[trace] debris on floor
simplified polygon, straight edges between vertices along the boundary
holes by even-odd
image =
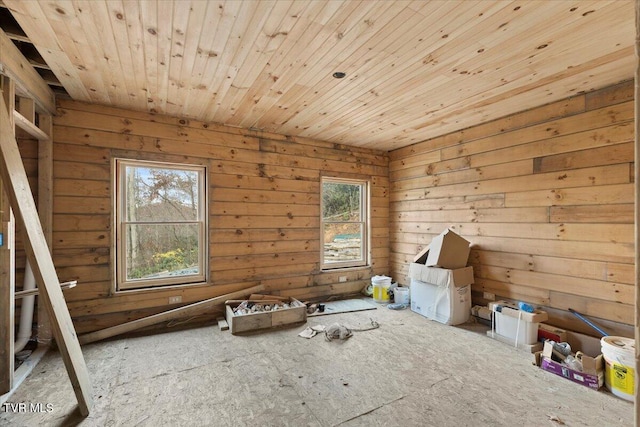
[[[335,323],[331,325],[325,329],[325,338],[327,341],[331,341],[335,339],[345,340],[351,337],[354,331],[358,332],[362,331],[366,331],[376,329],[380,327],[380,324],[376,321],[370,318],[370,326],[362,328],[349,328],[341,324]]]
[[[336,339],[345,340],[351,337],[353,334],[351,330],[345,326],[337,323],[334,323],[328,327],[325,331],[325,338],[329,341]]]
[[[370,300],[357,298],[350,299],[331,301],[326,301],[319,305],[324,305],[324,311],[317,310],[308,316],[319,316],[350,312],[370,310],[376,310],[377,306],[371,303]]]
[[[326,331],[325,330],[325,326],[323,325],[313,325],[315,326],[310,326],[306,327],[303,331],[298,334],[298,336],[309,339],[312,338],[320,332]]]
[[[244,315],[254,313],[258,313],[274,311],[300,306],[298,301],[292,301],[289,303],[275,300],[253,301],[245,300],[236,307],[233,310],[234,315]]]
[[[299,333],[298,336],[309,339],[314,337],[320,332],[324,332],[326,341],[331,341],[335,339],[345,340],[351,337],[354,331],[356,332],[372,330],[380,327],[380,324],[376,321],[370,318],[370,325],[362,328],[350,328],[342,324],[334,323],[327,327],[320,325],[309,326]]]
[[[546,416],[548,416],[550,421],[554,422],[559,425],[565,425],[564,421],[563,421],[558,417],[554,415],[549,414]]]

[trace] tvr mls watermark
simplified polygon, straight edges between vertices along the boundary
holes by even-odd
[[[9,413],[49,413],[53,411],[54,407],[52,403],[29,403],[22,402],[18,403],[3,403],[2,406],[3,411]]]

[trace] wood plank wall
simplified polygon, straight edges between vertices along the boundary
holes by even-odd
[[[633,334],[628,325],[634,324],[634,191],[633,187],[634,127],[633,81],[577,96],[390,152],[390,229],[391,271],[394,278],[405,284],[409,261],[437,234],[449,227],[473,243],[469,263],[474,267],[475,283],[472,288],[474,303],[485,304],[484,293],[495,294],[496,298],[526,301],[546,308],[550,314],[550,323],[587,333],[594,331],[565,310],[571,308],[592,318],[615,333]]]
[[[78,286],[64,292],[78,332],[88,332],[174,307],[168,304],[169,297],[180,296],[185,304],[262,283],[268,292],[305,299],[358,293],[374,274],[388,274],[389,256],[388,157],[386,153],[297,138],[293,138],[163,116],[61,100],[54,122],[54,186],[53,257],[61,281],[78,279]],[[111,163],[113,157],[189,162],[208,165],[209,171],[210,284],[206,285],[113,293],[112,213],[113,197]],[[372,267],[328,273],[319,273],[320,239],[320,178],[322,174],[371,178]],[[339,276],[347,276],[346,282],[339,282]]]

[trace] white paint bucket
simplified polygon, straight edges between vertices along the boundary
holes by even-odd
[[[410,300],[409,295],[410,295],[408,287],[397,287],[395,288],[394,289],[394,302],[397,304],[409,304]]]
[[[605,386],[615,395],[629,401],[634,401],[634,380],[635,374],[634,370],[635,362],[635,341],[629,338],[614,336],[608,336],[601,339],[601,345],[603,357],[605,361]]]
[[[382,303],[388,303],[389,299],[388,290],[391,285],[391,278],[386,276],[373,276],[371,280],[373,287],[373,297],[375,302]]]

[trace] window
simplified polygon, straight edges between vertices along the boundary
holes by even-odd
[[[368,186],[366,181],[331,178],[322,178],[322,219],[321,223],[323,240],[322,249],[322,269],[328,269],[363,266],[368,264]]]
[[[206,198],[205,183],[206,171],[204,167],[155,162],[133,161],[118,159],[116,163],[117,190],[116,201],[116,254],[117,286],[119,290],[168,285],[202,282],[206,280]]]

